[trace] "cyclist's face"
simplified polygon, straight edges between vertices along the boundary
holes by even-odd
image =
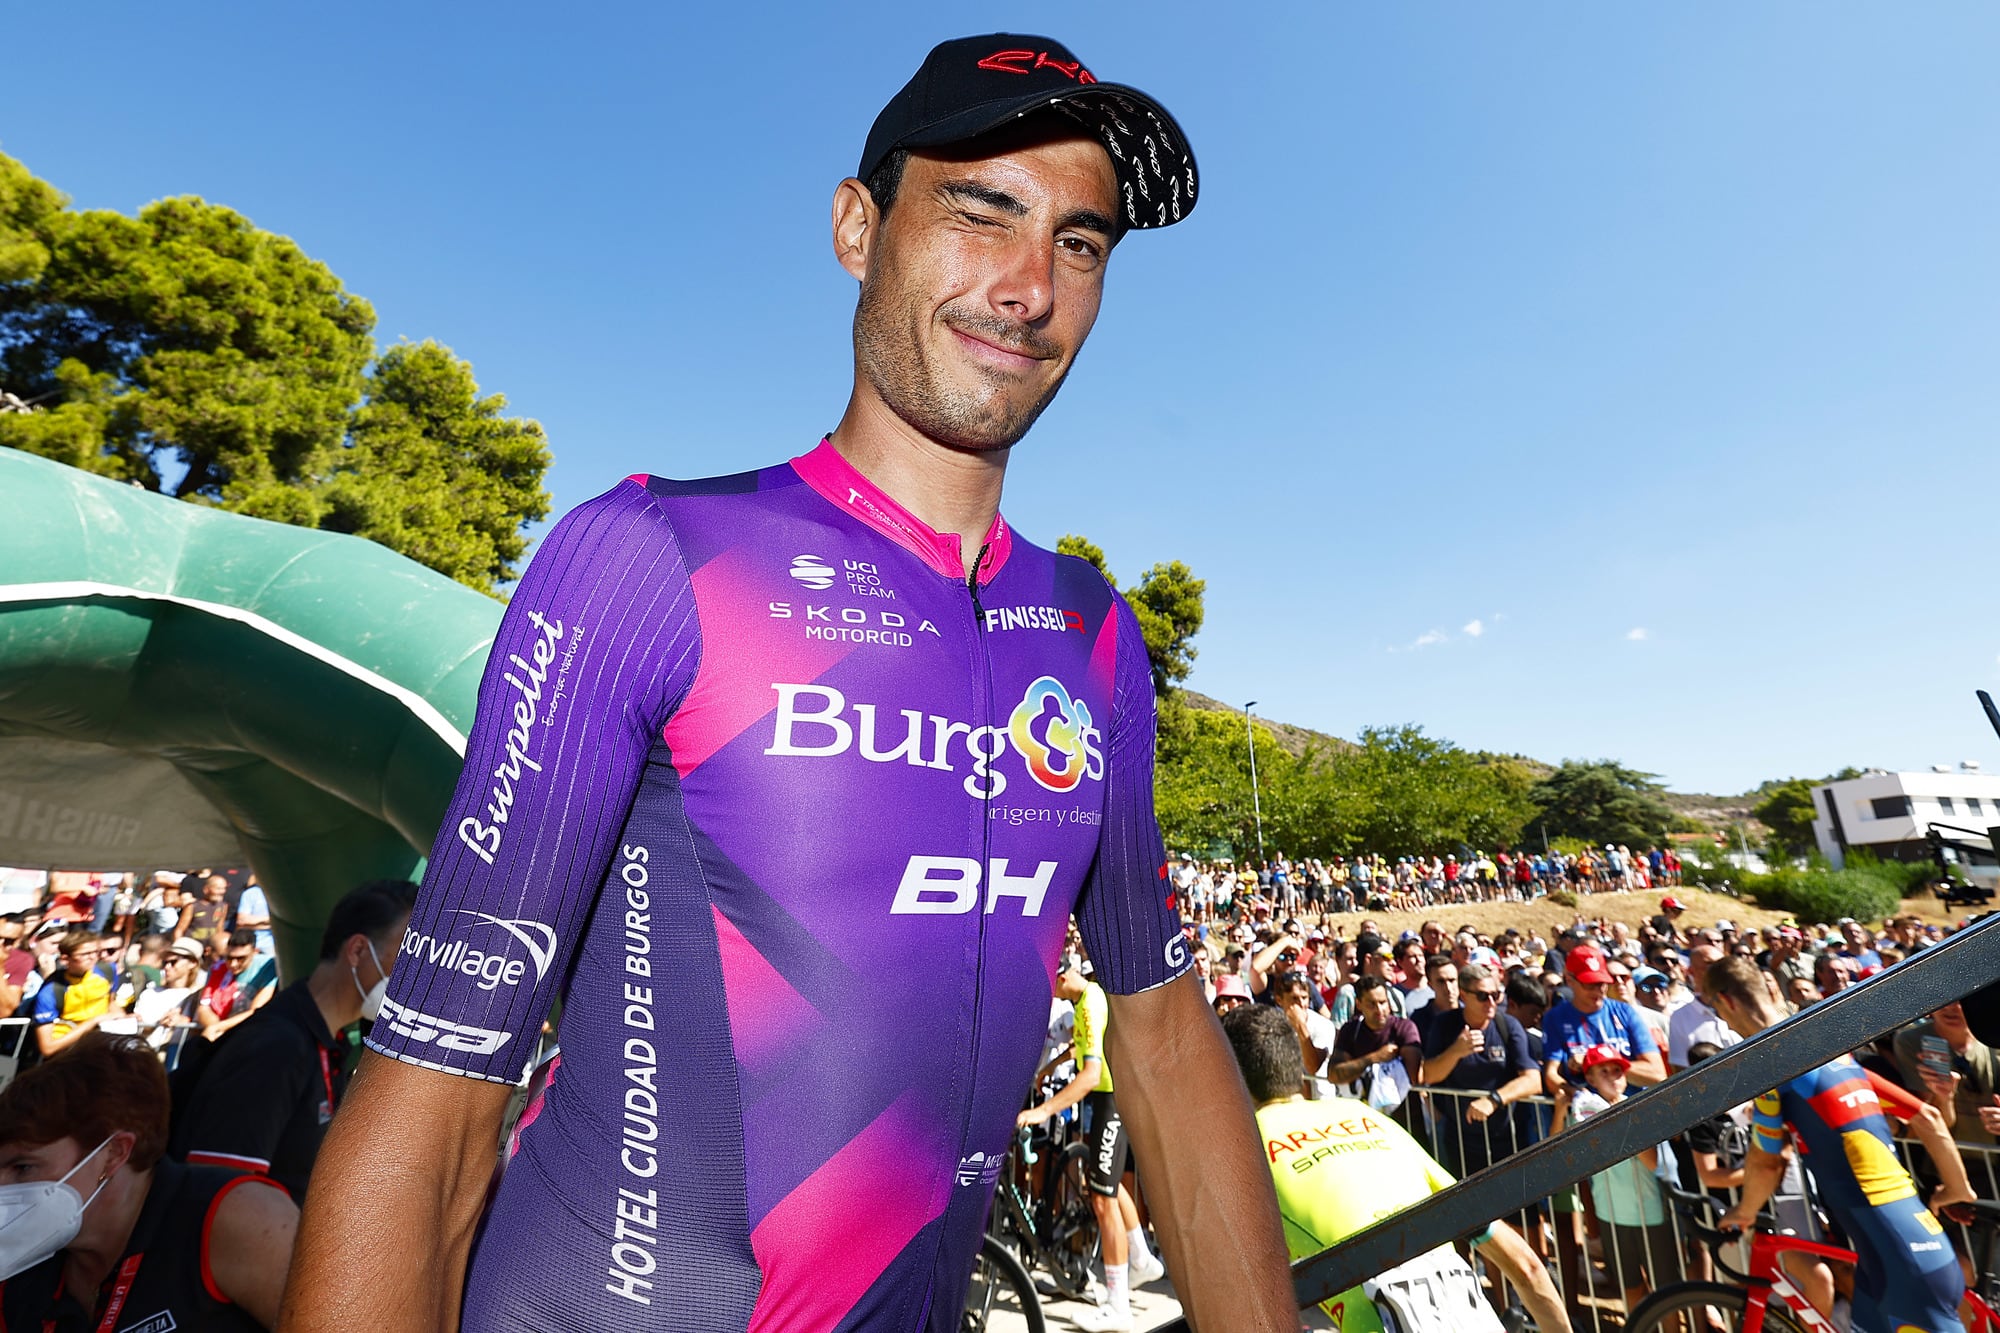
[[[1099,308],[1117,204],[1116,180],[1108,154],[1095,138],[1067,136],[988,146],[991,156],[954,158],[913,152],[887,218],[871,218],[845,183],[836,199],[836,248],[843,265],[863,282],[853,328],[858,370],[872,390],[898,417],[934,441],[965,450],[1006,449],[1020,439],[1056,393],[1094,323]]]

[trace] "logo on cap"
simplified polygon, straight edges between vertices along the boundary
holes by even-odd
[[[976,61],[976,68],[1025,75],[1036,69],[1050,68],[1081,84],[1097,83],[1096,78],[1076,60],[1064,61],[1052,60],[1047,52],[1038,52],[1027,50],[1002,50]]]

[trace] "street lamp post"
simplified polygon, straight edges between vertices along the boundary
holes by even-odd
[[[1264,859],[1264,844],[1261,821],[1261,808],[1255,762],[1254,741],[1250,710],[1256,706],[1257,701],[1250,701],[1244,705],[1246,725],[1246,743],[1249,749],[1250,769],[1253,792],[1253,812],[1255,817],[1259,858],[1260,864]]]

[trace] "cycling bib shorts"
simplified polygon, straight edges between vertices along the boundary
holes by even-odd
[[[1858,1329],[1912,1329],[1927,1333],[1964,1333],[1956,1311],[1965,1286],[1954,1252],[1893,1149],[1887,1114],[1906,1121],[1920,1112],[1922,1104],[1905,1091],[1870,1073],[1846,1055],[1758,1097],[1753,1105],[1752,1142],[1765,1153],[1780,1153],[1788,1127],[1831,1215],[1857,1254],[1852,1324]]]
[[[1086,1095],[1084,1102],[1089,1121],[1085,1139],[1084,1174],[1085,1183],[1092,1192],[1107,1197],[1115,1196],[1125,1173],[1129,1151],[1128,1136],[1112,1092],[1095,1090]]]
[[[1149,663],[1134,615],[1089,563],[1032,547],[997,518],[969,575],[955,537],[937,535],[823,444],[787,465],[698,482],[635,477],[567,515],[548,535],[509,604],[487,665],[463,767],[370,1045],[392,1058],[472,1078],[517,1083],[559,994],[563,1058],[503,1180],[473,1251],[463,1326],[478,1331],[955,1329],[994,1183],[1040,1053],[1066,921],[1074,910],[1102,984],[1122,994],[1165,984],[1190,966],[1151,808],[1154,719]]]

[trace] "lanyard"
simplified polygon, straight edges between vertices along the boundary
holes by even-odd
[[[124,1305],[136,1280],[144,1256],[141,1252],[129,1256],[120,1267],[103,1315],[97,1326],[96,1333],[112,1333]],[[56,1320],[50,1319],[43,1322],[43,1333],[56,1333]],[[61,1290],[60,1284],[56,1295],[60,1298]]]
[[[326,1095],[325,1106],[326,1112],[330,1115],[335,1107],[334,1084],[330,1058],[327,1049],[323,1046],[318,1049]]]
[[[105,1312],[97,1327],[97,1333],[112,1333],[118,1318],[134,1284],[144,1256],[142,1251],[129,1257],[121,1267],[106,1307]]]

